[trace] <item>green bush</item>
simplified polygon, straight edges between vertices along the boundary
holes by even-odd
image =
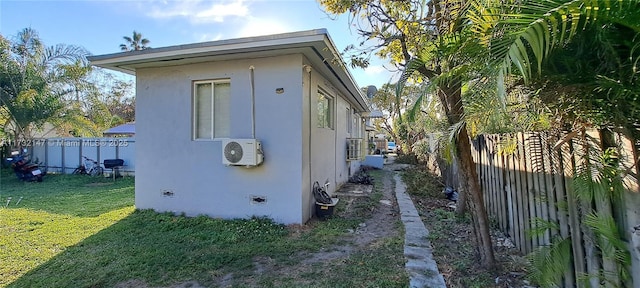
[[[444,186],[439,176],[437,176],[429,172],[424,169],[418,168],[407,169],[402,175],[403,179],[407,186],[407,192],[414,196],[423,197],[444,198],[444,194],[442,193]]]
[[[419,164],[419,162],[417,157],[415,154],[411,153],[412,154],[406,154],[398,155],[395,161],[395,163],[406,164],[410,164],[415,165]]]

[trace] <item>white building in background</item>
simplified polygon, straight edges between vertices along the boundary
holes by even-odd
[[[322,29],[300,32],[209,42],[89,57],[93,65],[136,75],[136,208],[227,218],[244,218],[252,216],[266,216],[282,223],[304,223],[314,214],[313,182],[328,183],[328,192],[332,192],[358,170],[366,148],[365,129],[362,119],[370,110],[369,103],[347,70],[326,30]]]

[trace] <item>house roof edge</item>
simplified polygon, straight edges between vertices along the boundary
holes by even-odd
[[[100,63],[107,63],[117,59],[125,60],[125,58],[133,59],[138,58],[142,59],[151,57],[144,57],[146,56],[162,54],[167,54],[172,52],[196,50],[200,51],[204,48],[221,47],[227,47],[231,45],[242,48],[242,44],[257,43],[261,43],[274,40],[293,39],[302,37],[323,36],[328,36],[328,32],[326,28],[317,29],[302,31],[277,34],[227,39],[187,44],[182,44],[156,48],[150,48],[142,50],[121,52],[99,55],[88,56],[87,59],[95,65],[100,65]]]
[[[370,110],[369,102],[358,86],[337,49],[326,28],[268,35],[229,39],[178,45],[134,51],[121,52],[101,55],[89,56],[88,59],[93,65],[134,75],[136,70],[135,66],[145,62],[164,61],[169,61],[181,58],[196,58],[205,55],[231,53],[241,51],[250,52],[263,47],[286,47],[307,45],[311,47],[322,41],[328,50],[320,53],[319,57],[328,56],[329,51],[334,59],[338,59],[340,68],[336,70],[330,61],[322,60],[348,92],[351,99],[356,102],[361,110],[366,112]]]

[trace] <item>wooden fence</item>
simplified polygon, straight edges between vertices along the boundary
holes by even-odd
[[[458,165],[453,154],[451,163],[449,163],[442,158],[440,154],[439,141],[444,136],[440,133],[427,134],[418,147],[413,147],[420,150],[419,154],[421,155],[419,160],[423,162],[429,171],[441,177],[445,187],[450,187],[456,190],[460,188],[460,180],[458,176]]]
[[[521,253],[530,253],[538,247],[548,245],[558,238],[571,239],[571,269],[567,269],[563,279],[564,287],[612,287],[616,285],[624,287],[640,287],[640,194],[638,190],[638,144],[618,134],[589,131],[572,135],[553,135],[549,133],[522,133],[514,135],[481,135],[474,140],[472,151],[484,197],[485,205],[490,216],[504,233],[508,234]],[[582,198],[577,198],[573,179],[588,157],[583,157],[596,150],[603,151],[602,147],[614,147],[620,167],[626,171],[623,180],[626,191],[619,201],[606,201],[597,197],[588,203]],[[592,230],[586,227],[585,221],[588,217],[589,209],[601,216],[611,215],[620,230],[620,234],[631,255],[631,267],[629,273],[634,279],[624,282],[618,279],[619,269],[610,257],[605,257],[600,249],[606,241],[595,236]],[[535,230],[537,223],[554,223],[559,229],[550,229],[541,234],[529,233]],[[605,275],[610,283],[602,282],[596,278],[584,275]]]

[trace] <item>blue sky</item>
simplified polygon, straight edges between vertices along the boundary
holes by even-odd
[[[22,28],[30,27],[36,30],[47,46],[62,43],[82,46],[95,55],[119,52],[119,44],[124,43],[122,37],[131,35],[134,29],[151,41],[150,47],[160,47],[216,40],[281,33],[321,28],[326,28],[339,51],[351,44],[357,44],[361,41],[355,30],[351,28],[347,15],[341,15],[334,19],[323,11],[322,7],[314,0],[289,0],[285,1],[259,0],[195,0],[189,1],[167,0],[163,1],[147,0],[114,0],[108,1],[80,0],[66,1],[54,0],[44,1],[0,0],[0,34],[11,39]],[[373,61],[371,66],[365,70],[359,68],[350,70],[359,86],[376,85],[379,89],[382,84],[389,82],[392,74],[383,67],[386,61]]]

